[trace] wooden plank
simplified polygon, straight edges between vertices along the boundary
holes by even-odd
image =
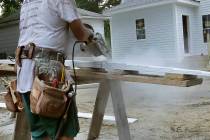
[[[166,78],[163,76],[145,75],[124,75],[116,74],[109,73],[97,72],[90,70],[86,70],[81,69],[77,70],[77,72],[79,79],[82,79],[82,77],[86,78],[99,79],[103,79],[118,80],[131,82],[148,83],[153,84],[168,85],[175,86],[186,87],[191,85],[187,83],[191,82],[188,80],[184,80],[170,79]],[[195,78],[197,79],[193,79],[192,81],[197,84],[201,84],[202,83],[202,79],[201,79]],[[196,84],[192,84],[193,87]],[[197,82],[194,82],[195,81]]]
[[[95,69],[77,69],[77,72],[78,78],[81,82],[83,78],[86,78],[85,81],[88,79],[92,81],[95,79],[113,79],[132,82],[148,83],[153,84],[170,85],[175,86],[179,86],[184,87],[189,86],[192,84],[188,84],[189,82],[191,83],[195,83],[191,86],[194,86],[196,82],[196,84],[200,84],[202,83],[201,79],[195,80],[195,76],[191,75],[184,75],[184,76],[181,74],[166,74],[166,77],[162,76],[154,75],[145,75],[139,74],[135,71],[131,74],[123,73],[125,74],[119,73],[120,74],[107,72],[101,71],[99,71]],[[0,65],[0,76],[5,76],[9,75],[14,76],[16,75],[14,71],[13,72],[13,67],[10,66]],[[188,81],[188,79],[192,79],[191,78],[193,79],[192,82]]]
[[[182,74],[178,74],[166,73],[165,76],[165,78],[170,79],[184,80],[196,79],[198,77],[195,75],[190,75]]]
[[[110,87],[109,89],[108,81],[106,80],[102,80],[104,81],[101,81],[98,91],[96,99],[93,113],[93,117],[91,123],[88,136],[88,140],[93,140],[99,137],[100,132],[102,124],[105,111],[105,110],[109,96],[110,92]]]
[[[127,118],[127,114],[126,113],[124,101],[122,93],[120,81],[116,80],[110,80],[109,86],[110,85],[112,101],[115,117],[117,125],[118,130],[119,140],[131,140],[130,132]]]
[[[90,60],[85,61],[75,60],[75,63],[76,67],[83,68],[96,68],[103,69],[106,71],[111,71],[117,69],[127,71],[138,71],[142,74],[148,74],[159,75],[163,75],[167,73],[182,74],[193,75],[210,77],[210,72],[208,71],[198,70],[186,69],[182,68],[166,67],[161,66],[145,65],[141,65],[137,64],[135,65],[131,65],[123,63],[117,63],[105,61],[100,61]],[[0,64],[14,64],[14,62],[12,62],[9,60],[0,60]],[[71,60],[66,60],[64,64],[68,67],[72,65],[72,64]]]
[[[27,120],[26,116],[24,112],[21,112],[17,113],[17,115],[16,122],[13,140],[31,140],[30,129],[29,124]]]
[[[186,87],[192,87],[190,86],[200,85],[203,81],[203,79],[199,78],[196,79],[188,80],[185,81],[184,85],[186,85]]]
[[[210,73],[209,71],[199,70],[188,69],[184,68],[170,67],[159,66],[149,65],[133,64],[119,63],[117,63],[109,61],[95,61],[97,60],[86,61],[76,60],[75,62],[75,66],[79,68],[102,68],[110,72],[116,69],[121,70],[135,71],[139,71],[142,74],[149,74],[162,76],[166,74],[167,73],[184,74],[201,76],[210,77]],[[70,63],[66,63],[67,66],[70,66]],[[67,62],[70,60],[66,60]]]
[[[0,76],[15,76],[16,74],[14,70],[14,66],[12,66],[5,64],[1,64],[0,67]]]

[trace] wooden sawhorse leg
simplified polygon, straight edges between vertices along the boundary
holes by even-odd
[[[112,101],[115,117],[117,125],[118,130],[119,140],[131,140],[130,132],[128,123],[126,111],[124,102],[123,95],[121,87],[121,85],[120,81],[116,80],[110,80],[109,85],[110,85]]]
[[[30,130],[28,122],[26,117],[25,112],[21,112],[17,113],[15,128],[13,139],[14,140],[31,140]]]
[[[107,103],[109,96],[110,93],[108,80],[104,80],[100,83],[96,99],[93,113],[92,118],[90,129],[89,128],[88,140],[93,140],[99,137],[100,132],[102,124],[105,111]]]
[[[126,113],[124,101],[121,88],[121,84],[120,81],[114,80],[106,80],[101,82],[99,88],[96,99],[93,115],[89,132],[88,136],[88,140],[93,140],[99,137],[100,132],[106,107],[109,95],[110,90],[111,92],[111,94],[114,111],[116,121],[118,130],[119,140],[131,140],[128,122]]]

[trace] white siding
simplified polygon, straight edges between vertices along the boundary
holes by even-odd
[[[166,5],[150,8],[123,13],[117,14],[112,15],[111,27],[112,39],[112,51],[113,61],[118,61],[129,63],[147,63],[161,65],[167,65],[167,63],[173,62],[177,60],[176,48],[175,29],[175,24],[173,16],[174,12],[173,5]],[[136,40],[136,19],[145,19],[146,35],[146,40]]]
[[[14,54],[15,50],[17,46],[18,39],[19,33],[18,25],[16,24],[17,25],[13,25],[2,28],[0,28],[0,53],[6,52],[6,53],[10,55],[10,54]]]
[[[201,10],[201,15],[203,15],[210,14],[210,0],[201,0],[200,5],[200,10],[201,8],[200,12]]]
[[[190,51],[189,55],[200,55],[201,53],[205,54],[207,53],[207,49],[204,45],[202,36],[202,30],[201,26],[202,24],[200,19],[201,17],[199,14],[199,8],[197,7],[189,7],[178,5],[176,7],[177,32],[178,32],[177,39],[177,51],[180,56],[179,57],[179,58],[183,58],[185,54],[184,53],[184,46],[183,31],[183,27],[182,16],[184,15],[189,17],[189,41],[190,39],[189,47],[189,51]]]

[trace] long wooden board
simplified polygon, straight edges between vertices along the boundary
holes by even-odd
[[[108,79],[124,81],[132,82],[147,83],[154,84],[167,85],[174,86],[187,87],[196,85],[201,84],[203,80],[200,78],[195,78],[197,77],[190,79],[177,79],[167,78],[164,76],[145,75],[140,75],[142,74],[136,75],[132,75],[134,74],[128,75],[130,74],[124,75],[118,74],[114,73],[114,74],[111,73],[99,72],[94,69],[77,69],[76,72],[78,78],[80,79],[84,78],[95,79]]]
[[[170,76],[167,74],[163,76],[164,75],[159,75],[139,74],[122,74],[114,72],[114,70],[113,70],[110,72],[105,72],[104,70],[92,69],[77,69],[77,77],[78,75],[80,79],[84,79],[85,78],[90,80],[99,79],[113,79],[117,80],[133,82],[146,83],[154,84],[167,85],[177,86],[186,87],[197,85],[202,83],[202,79],[201,78],[197,78],[194,76],[188,74],[187,76],[183,76],[179,74],[175,74],[175,76]],[[5,65],[0,65],[0,76],[14,76],[17,74],[15,74],[13,66]],[[195,77],[190,79],[189,78],[189,77]],[[210,72],[206,72],[209,73],[210,75]]]
[[[197,70],[181,68],[171,67],[157,66],[149,65],[133,64],[117,63],[105,61],[81,61],[77,60],[76,62],[75,60],[75,66],[81,68],[94,68],[105,69],[105,70],[110,72],[117,69],[119,70],[138,71],[142,74],[159,75],[163,76],[164,75],[167,73],[179,74],[194,75],[201,76],[210,77],[210,72],[208,71],[201,70]],[[65,62],[66,66],[72,66],[72,64],[71,60],[66,60]]]
[[[94,68],[105,69],[105,70],[110,72],[117,69],[122,70],[127,70],[138,71],[142,74],[159,75],[164,75],[167,73],[179,74],[192,75],[201,76],[210,77],[210,72],[208,71],[201,70],[197,70],[181,68],[169,67],[157,66],[149,65],[133,64],[117,63],[110,61],[100,61],[92,60],[84,61],[76,60],[75,63],[76,67],[83,68]],[[0,60],[0,64],[4,64],[4,65],[0,65],[0,74],[4,74],[8,73],[11,74],[9,70],[2,70],[2,66],[3,67],[7,64],[13,65],[15,63],[9,60]],[[66,59],[65,64],[68,68],[69,66],[72,67],[72,62],[71,60],[67,60]],[[12,70],[13,72],[13,69]]]
[[[14,66],[12,66],[5,64],[1,64],[0,67],[0,76],[15,76],[16,74],[14,70]]]

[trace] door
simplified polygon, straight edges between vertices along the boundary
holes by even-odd
[[[189,44],[190,46],[189,39],[189,16],[182,15],[184,16],[182,16],[183,26],[183,32],[184,46],[184,50],[185,54],[188,54],[189,52]]]

